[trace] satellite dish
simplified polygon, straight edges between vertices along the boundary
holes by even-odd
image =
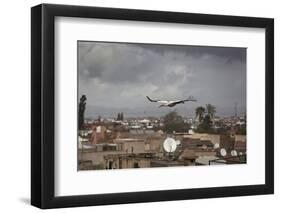
[[[203,150],[206,150],[207,149],[207,145],[205,144],[203,144],[202,147]]]
[[[231,156],[237,156],[238,154],[236,150],[232,150],[231,152]]]
[[[220,147],[219,143],[215,143],[214,145],[214,149],[218,149]]]
[[[176,150],[178,142],[176,141],[172,138],[168,138],[170,137],[166,138],[164,142],[163,143],[163,147],[166,152],[174,152]]]
[[[226,156],[227,153],[225,149],[223,148],[221,149],[220,150],[220,155],[222,156]]]
[[[239,155],[243,155],[243,153],[241,152],[239,152]]]

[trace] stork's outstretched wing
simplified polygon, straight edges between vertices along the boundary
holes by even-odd
[[[182,100],[184,102],[191,101],[196,102],[197,100],[192,96],[191,95],[188,99]]]
[[[149,101],[154,102],[160,103],[163,104],[167,104],[170,102],[163,100],[153,100],[147,96],[146,96]]]
[[[160,100],[153,100],[147,96],[146,96],[149,101],[152,102],[158,102]]]
[[[190,97],[187,99],[183,100],[171,101],[169,104],[169,106],[174,106],[181,103],[184,104],[185,102],[192,101],[194,102],[198,100],[194,99],[194,97]]]

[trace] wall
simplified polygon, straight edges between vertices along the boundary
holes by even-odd
[[[207,140],[211,141],[214,145],[216,144],[220,144],[221,138],[221,136],[216,134],[212,134],[200,133],[197,133],[190,135],[184,137],[188,138],[192,138],[196,139]]]
[[[0,106],[1,130],[1,151],[0,155],[1,163],[0,190],[1,212],[38,212],[41,211],[29,205],[30,187],[30,7],[42,2],[36,0],[22,1],[11,0],[1,2],[1,35],[1,59],[0,84],[1,102]],[[281,157],[281,144],[280,146],[281,134],[275,136],[276,188],[274,195],[242,197],[169,202],[92,207],[52,210],[48,212],[124,212],[151,212],[152,210],[156,212],[170,212],[174,211],[185,212],[226,212],[230,213],[239,211],[244,212],[277,212],[276,209],[280,208],[281,192],[281,171],[280,167]],[[280,59],[281,47],[280,43],[281,33],[281,17],[279,1],[275,1],[269,0],[265,1],[253,1],[237,0],[233,1],[215,0],[210,1],[164,0],[145,1],[141,0],[121,0],[117,1],[111,0],[104,1],[84,0],[77,1],[73,0],[61,0],[55,1],[44,0],[48,3],[77,4],[116,7],[179,11],[220,14],[254,16],[275,17],[275,59]],[[281,108],[281,89],[280,60],[276,60],[275,66],[276,74],[275,78],[276,84],[275,107],[276,111],[275,118],[276,130],[281,128],[280,110]],[[13,154],[9,151],[13,149]]]

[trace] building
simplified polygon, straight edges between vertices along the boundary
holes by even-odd
[[[116,144],[118,144],[119,150],[124,152],[127,153],[141,153],[145,152],[145,140],[143,139],[125,138],[117,138],[119,139],[115,139],[112,141]]]
[[[240,154],[245,154],[246,152],[247,147],[246,146],[246,135],[235,135],[234,144],[234,150],[235,150]]]
[[[151,167],[151,161],[154,157],[154,154],[152,153],[140,153],[138,154],[109,154],[104,156],[105,168],[106,169],[115,169],[134,168],[147,168]]]
[[[99,126],[93,126],[92,130],[92,134],[90,140],[91,144],[97,144],[103,142],[104,142],[104,141],[106,134],[106,130],[107,130],[105,126],[97,125]]]
[[[200,133],[196,133],[192,134],[187,134],[182,137],[187,138],[197,139],[209,141],[213,144],[215,145],[216,144],[220,144],[221,139],[221,135],[217,134]]]

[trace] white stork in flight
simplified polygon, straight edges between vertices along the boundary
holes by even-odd
[[[182,104],[186,103],[184,102],[193,101],[193,102],[198,101],[193,98],[195,97],[190,96],[188,99],[182,100],[169,101],[165,100],[152,100],[150,97],[146,96],[149,101],[152,102],[156,102],[162,104],[158,107],[174,107],[176,105],[181,103]]]

